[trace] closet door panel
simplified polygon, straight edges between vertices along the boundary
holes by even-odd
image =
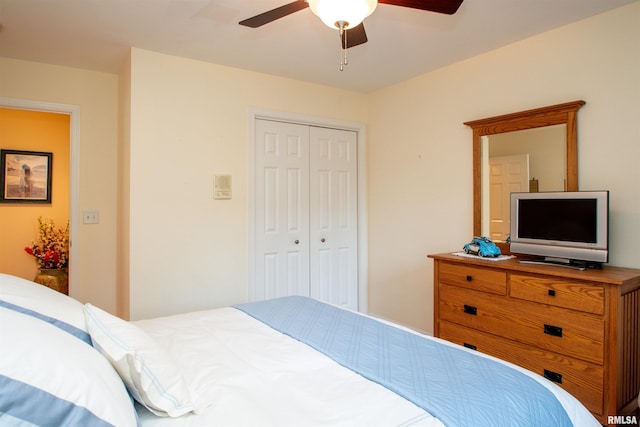
[[[264,120],[256,120],[255,173],[254,187],[256,191],[255,208],[255,277],[253,289],[250,290],[250,300],[259,300],[289,295],[309,295],[309,200],[308,196],[309,180],[309,135],[308,126]]]
[[[316,127],[311,127],[310,133],[310,292],[312,297],[338,305],[354,309],[358,309],[357,298],[358,294],[357,259],[357,138],[356,132]]]

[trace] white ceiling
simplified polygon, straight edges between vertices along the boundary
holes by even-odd
[[[240,26],[237,22],[294,0],[0,0],[0,56],[117,73],[131,46],[169,54],[362,92],[369,92],[531,36],[639,0],[465,0],[456,14],[451,16],[382,4],[364,21],[369,42],[348,50],[349,64],[343,72],[339,71],[340,45],[337,31],[329,29],[308,8],[256,29]]]

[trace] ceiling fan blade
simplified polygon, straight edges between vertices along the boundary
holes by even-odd
[[[379,3],[405,7],[452,15],[456,12],[464,0],[378,0]]]
[[[303,0],[298,0],[280,7],[276,8],[239,22],[239,24],[247,27],[256,28],[284,17],[308,7],[308,3]]]
[[[364,27],[363,23],[361,23],[355,27],[348,29],[342,34],[341,39],[341,43],[342,47],[347,49],[367,42],[368,41]]]

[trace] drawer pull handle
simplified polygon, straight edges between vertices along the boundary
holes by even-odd
[[[559,384],[562,384],[562,374],[557,373],[546,369],[544,369],[544,377],[549,380],[555,382]]]
[[[473,279],[472,275],[467,275],[466,277],[466,281],[471,282]]]
[[[470,314],[473,315],[477,315],[477,307],[472,306],[464,304],[464,313]]]
[[[477,350],[477,346],[470,344],[465,342],[463,345],[464,345],[464,347],[474,350]]]
[[[544,333],[550,335],[560,337],[562,337],[562,328],[560,327],[555,326],[546,324],[544,324]]]
[[[556,296],[556,291],[551,289],[548,290],[548,295],[554,297]]]

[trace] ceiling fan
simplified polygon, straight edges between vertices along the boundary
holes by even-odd
[[[386,4],[452,15],[456,13],[463,0],[298,0],[252,17],[239,22],[240,25],[255,28],[259,27],[309,7],[328,26],[339,30],[341,41],[341,47],[343,51],[343,59],[340,69],[346,64],[346,49],[365,43],[368,41],[362,21],[374,11],[378,3]]]

